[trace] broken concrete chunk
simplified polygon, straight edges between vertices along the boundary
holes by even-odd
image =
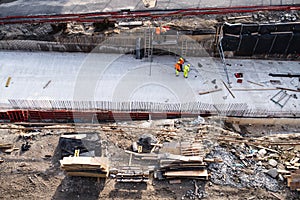
[[[268,156],[271,158],[279,158],[279,155],[277,153],[273,153]]]
[[[132,151],[134,152],[138,152],[138,146],[137,142],[133,142],[132,145]]]
[[[267,151],[264,149],[260,149],[258,152],[258,154],[262,157],[264,157],[266,155]]]
[[[258,163],[257,161],[257,166],[262,166],[262,162],[260,160]]]
[[[279,173],[278,177],[280,181],[284,181],[284,179],[282,175],[280,174]]]
[[[268,162],[270,166],[275,167],[277,166],[278,162],[276,160],[272,159],[270,159],[269,162]]]
[[[269,171],[265,172],[273,178],[276,178],[278,174],[278,172],[276,168],[271,168],[273,169],[267,170]]]
[[[300,158],[296,157],[294,158],[289,162],[292,164],[293,164],[297,163],[300,159]]]
[[[296,167],[300,167],[300,163],[295,163],[294,166]]]
[[[292,163],[288,162],[283,163],[287,166],[291,166],[291,164]]]
[[[156,0],[143,0],[144,6],[147,8],[154,8],[156,5]]]

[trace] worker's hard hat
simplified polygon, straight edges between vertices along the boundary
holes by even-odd
[[[179,59],[180,60],[184,60],[181,56]]]
[[[190,67],[190,64],[187,64],[188,67]]]

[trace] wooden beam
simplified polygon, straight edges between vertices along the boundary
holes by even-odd
[[[208,90],[210,91],[199,92],[199,95],[202,95],[211,93],[215,92],[222,91],[222,88],[218,88],[220,89]]]
[[[277,89],[291,91],[296,92],[300,92],[300,90],[298,90],[287,88],[280,87],[276,87]]]
[[[234,88],[231,90],[236,91],[256,91],[271,90],[278,90],[278,88]]]

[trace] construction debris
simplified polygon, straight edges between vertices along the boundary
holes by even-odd
[[[69,152],[68,156],[73,156],[76,150],[80,149],[78,157],[64,157],[60,162],[62,170],[70,177],[66,177],[65,181],[75,180],[70,176],[85,177],[92,177],[109,179],[108,184],[114,183],[121,187],[125,185],[132,187],[135,183],[158,185],[170,183],[167,187],[181,187],[181,193],[186,198],[191,198],[211,196],[210,190],[215,187],[221,188],[229,186],[233,189],[242,188],[261,190],[259,188],[266,190],[270,198],[276,198],[271,192],[277,195],[285,197],[281,191],[287,179],[292,179],[291,190],[297,185],[297,175],[296,171],[300,166],[300,157],[299,153],[300,135],[295,133],[276,135],[272,134],[262,137],[251,137],[251,133],[242,136],[242,126],[247,126],[236,118],[236,123],[232,129],[214,123],[213,118],[201,118],[190,119],[171,119],[139,123],[135,128],[127,123],[106,125],[91,125],[92,129],[80,134],[73,134],[74,129],[70,129],[71,134],[63,134],[60,138],[58,149],[62,152]],[[18,170],[14,174],[20,173],[20,171],[30,171],[34,164],[27,161],[23,161],[17,164]],[[101,155],[94,157],[89,155],[99,147],[95,148],[91,144],[98,141],[101,145]],[[26,181],[32,185],[39,185],[40,180],[31,175],[26,177]],[[9,158],[1,156],[2,167],[10,163]],[[39,142],[40,137],[36,137],[31,143],[31,149],[37,149],[35,143]],[[149,146],[149,152],[138,151],[138,146]],[[125,150],[130,148],[133,143],[136,143],[136,152]],[[59,130],[61,129],[41,129],[40,136],[50,130]],[[90,130],[101,132],[101,140]],[[40,159],[46,161],[45,156],[49,152],[39,155]],[[117,142],[120,138],[124,138],[120,149]],[[8,143],[2,143],[1,147],[13,147]],[[78,125],[79,130],[87,129],[88,125],[82,126]],[[176,137],[169,137],[168,134],[176,132]],[[175,132],[165,132],[163,128],[171,129]],[[23,152],[24,155],[34,153],[35,151]],[[16,131],[29,131],[24,129],[12,129]],[[247,195],[245,199],[251,198],[253,193]],[[50,154],[52,159],[58,156]],[[138,141],[143,138],[140,143],[132,141]],[[47,145],[42,145],[44,150]],[[80,150],[86,149],[87,153]],[[110,146],[107,141],[111,142]],[[147,135],[143,135],[146,131]]]
[[[12,153],[14,151],[19,150],[19,148],[15,148],[13,144],[9,143],[3,143],[5,144],[0,144],[0,151],[1,151],[5,153]]]
[[[144,6],[147,8],[154,8],[156,5],[156,0],[143,0]]]
[[[124,166],[117,170],[116,178],[117,182],[148,182],[149,180],[149,170],[146,170],[141,167],[129,166]]]

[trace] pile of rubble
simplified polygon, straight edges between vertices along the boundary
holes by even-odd
[[[213,149],[207,157],[218,157],[222,159],[223,163],[213,163],[209,165],[209,169],[211,172],[211,181],[217,184],[235,186],[235,187],[258,188],[265,188],[270,191],[279,191],[283,185],[278,183],[283,181],[287,178],[289,184],[292,178],[292,190],[300,190],[297,186],[300,181],[294,173],[298,173],[300,156],[299,149],[300,151],[300,134],[273,135],[259,138],[245,138],[227,130],[225,136],[224,132],[221,134],[215,134],[216,142]],[[203,135],[203,128],[198,131]],[[214,134],[211,131],[210,134]]]

